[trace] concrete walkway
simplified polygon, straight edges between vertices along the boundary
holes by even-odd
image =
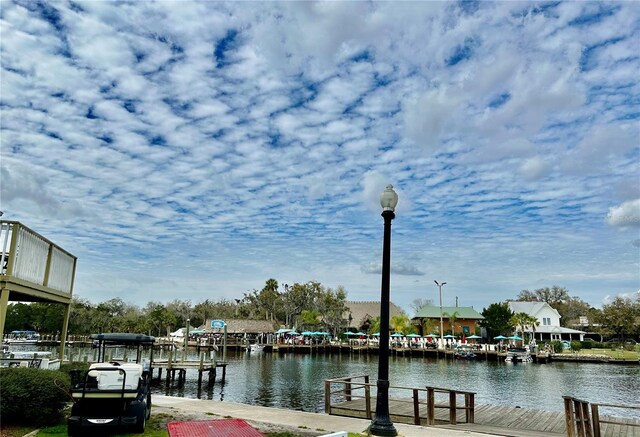
[[[365,431],[370,424],[369,420],[328,415],[321,413],[313,413],[283,409],[257,406],[237,403],[154,395],[152,401],[153,405],[152,413],[182,413],[195,418],[192,420],[211,420],[217,418],[215,416],[236,418],[299,430],[301,434],[311,432],[319,435],[342,431],[361,433]],[[394,424],[400,436],[407,437],[485,437],[489,434],[460,430],[456,430],[401,424]]]

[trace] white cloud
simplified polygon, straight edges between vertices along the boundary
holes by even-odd
[[[640,199],[636,199],[624,202],[618,206],[609,208],[609,212],[607,215],[606,220],[609,225],[622,228],[633,227],[640,227]]]
[[[176,264],[169,282],[179,284],[186,268],[193,300],[240,293],[260,285],[267,277],[319,280],[364,296],[380,282],[359,267],[380,258],[381,223],[379,197],[387,184],[393,184],[400,198],[393,230],[394,271],[407,299],[420,291],[420,274],[449,276],[461,295],[486,305],[483,290],[500,300],[512,296],[518,284],[559,277],[590,301],[599,302],[601,290],[628,290],[638,286],[637,257],[625,234],[602,225],[602,215],[612,204],[638,198],[636,183],[638,171],[637,80],[637,10],[631,3],[619,3],[612,13],[578,26],[571,21],[590,13],[590,3],[559,3],[541,13],[531,4],[483,1],[471,10],[461,3],[435,2],[381,3],[255,3],[185,2],[83,3],[73,9],[66,3],[51,4],[59,13],[59,22],[24,3],[5,2],[2,9],[1,72],[2,209],[55,241],[58,235],[80,259],[83,271],[76,285],[77,293],[97,301],[114,294],[107,281],[92,283],[91,276],[112,276],[103,259],[121,259],[124,267],[144,264],[147,268],[121,275],[118,292],[145,300],[144,285],[171,261]],[[611,209],[608,223],[621,227],[629,208],[626,202]],[[173,284],[157,292],[158,299],[173,295]],[[584,276],[583,270],[610,273]]]

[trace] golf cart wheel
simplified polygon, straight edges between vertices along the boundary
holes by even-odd
[[[134,432],[139,433],[144,433],[146,425],[147,413],[147,405],[145,401],[138,403],[135,407],[136,423],[134,427]]]
[[[69,423],[67,427],[67,435],[71,437],[78,436],[80,436],[79,427],[77,424],[73,424]]]
[[[146,420],[149,420],[151,415],[151,405],[152,407],[151,400],[151,393],[148,393],[146,403]]]

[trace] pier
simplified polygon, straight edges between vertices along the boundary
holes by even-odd
[[[462,430],[514,437],[541,437],[545,436],[594,437],[640,436],[640,417],[636,419],[613,418],[598,415],[598,404],[591,404],[565,397],[565,412],[552,412],[512,406],[475,405],[475,393],[433,387],[415,388],[390,386],[389,412],[392,422]],[[372,419],[375,415],[375,394],[376,384],[370,382],[367,375],[325,380],[325,414],[359,418]],[[621,408],[628,408],[640,411],[640,407],[628,406],[614,406]]]

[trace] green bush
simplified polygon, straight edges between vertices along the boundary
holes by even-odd
[[[583,341],[581,345],[582,349],[592,349],[593,347],[595,342],[591,341]]]
[[[548,343],[554,353],[561,353],[563,350],[563,345],[561,341],[557,340],[554,340],[549,343]]]
[[[581,350],[582,346],[582,342],[581,342],[577,340],[572,340],[570,343],[570,347],[572,351],[578,352]]]
[[[22,425],[28,425],[36,427],[50,425],[58,423],[63,419],[63,410],[69,400],[70,381],[68,375],[62,372],[43,369],[27,368],[5,368],[0,370],[0,384],[2,395],[2,402],[0,402],[0,419],[3,424]]]
[[[60,365],[60,371],[68,375],[70,379],[71,386],[75,386],[75,385],[84,381],[84,377],[90,366],[90,364],[86,362],[74,362],[70,363],[65,363]]]

